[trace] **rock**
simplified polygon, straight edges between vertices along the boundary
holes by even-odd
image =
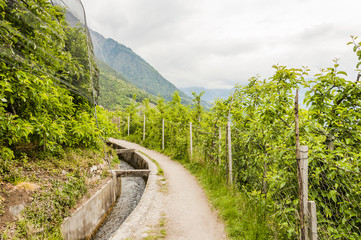
[[[28,192],[29,191],[34,191],[40,188],[40,186],[38,184],[30,182],[22,182],[18,184],[15,187],[15,189],[20,190],[24,190]]]
[[[96,166],[92,166],[90,169],[91,174],[92,173],[97,171],[98,169],[98,167]]]
[[[20,205],[10,206],[9,208],[9,212],[14,216],[12,217],[17,217],[20,213],[25,207],[25,205],[23,204],[18,204]]]

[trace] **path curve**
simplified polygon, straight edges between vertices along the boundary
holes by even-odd
[[[157,198],[150,215],[155,215],[154,219],[150,220],[146,223],[148,227],[156,224],[151,221],[159,221],[159,216],[164,213],[166,220],[166,239],[173,240],[221,240],[226,239],[224,225],[218,218],[216,212],[212,210],[208,200],[203,190],[202,190],[194,176],[189,173],[182,165],[166,156],[153,150],[149,150],[137,144],[121,140],[116,140],[121,146],[143,152],[151,158],[157,161],[163,170],[166,181],[167,191],[162,191],[158,190]],[[136,239],[141,239],[147,235],[135,236],[125,236],[125,238]],[[112,239],[124,239],[119,233],[114,235]]]

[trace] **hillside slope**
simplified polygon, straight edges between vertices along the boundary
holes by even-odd
[[[99,81],[100,89],[99,104],[107,109],[114,110],[119,107],[123,108],[130,104],[132,100],[134,93],[137,97],[136,100],[140,102],[146,98],[150,99],[150,102],[156,103],[156,97],[150,94],[149,94],[135,86],[127,79],[119,73],[118,73],[100,59],[97,59],[97,64],[99,68],[100,72]]]
[[[106,39],[100,34],[94,31],[91,31],[91,35],[94,47],[95,56],[110,66],[117,72],[121,74],[136,86],[155,96],[160,96],[170,101],[175,90],[178,91],[183,103],[187,104],[191,102],[190,98],[173,84],[168,81],[155,69],[143,59],[129,48],[121,44],[110,38]]]

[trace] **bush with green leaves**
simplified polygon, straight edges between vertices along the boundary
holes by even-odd
[[[96,146],[98,142],[99,131],[96,127],[95,121],[92,115],[91,96],[93,92],[89,79],[92,74],[95,85],[93,87],[97,90],[97,69],[89,66],[87,39],[83,28],[71,28],[65,21],[65,14],[63,9],[52,6],[49,1],[41,0],[32,0],[24,2],[1,0],[0,5],[0,47],[1,51],[0,72],[0,145],[1,159],[8,160],[14,158],[14,153],[33,151],[49,151],[54,153],[61,152],[63,147],[83,147]],[[95,62],[91,58],[90,63]]]
[[[309,199],[315,201],[317,206],[318,233],[321,238],[330,239],[359,239],[361,235],[361,172],[359,147],[361,139],[360,129],[361,89],[358,76],[356,80],[347,80],[347,73],[339,70],[339,66],[336,60],[333,66],[312,77],[307,77],[308,68],[290,69],[283,66],[274,66],[275,71],[272,77],[265,79],[258,77],[251,78],[245,86],[236,86],[234,94],[227,99],[216,101],[210,111],[203,111],[200,105],[201,95],[194,94],[193,106],[183,106],[175,93],[172,101],[166,103],[160,100],[155,108],[150,108],[145,101],[145,109],[140,116],[134,107],[132,111],[133,119],[137,119],[137,123],[131,122],[134,128],[129,139],[157,149],[161,149],[161,121],[165,118],[165,152],[178,159],[185,159],[201,162],[214,169],[226,179],[229,178],[225,127],[229,118],[232,126],[232,142],[234,187],[245,193],[262,207],[272,217],[267,225],[274,238],[279,239],[297,239],[299,234],[299,204],[296,155],[295,150],[295,89],[304,88],[308,89],[305,98],[308,109],[299,109],[300,133],[301,145],[309,146]],[[190,120],[193,124],[193,155],[190,155],[189,128]],[[146,138],[142,140],[143,127],[142,114],[146,114]],[[360,45],[353,37],[354,51],[360,56]],[[221,129],[221,138],[219,138],[219,129]]]

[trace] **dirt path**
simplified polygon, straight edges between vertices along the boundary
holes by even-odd
[[[224,225],[218,220],[217,215],[212,209],[205,194],[194,177],[178,163],[166,156],[157,152],[144,148],[136,144],[120,140],[121,146],[138,150],[146,154],[153,159],[157,161],[164,172],[167,185],[167,191],[158,195],[158,200],[161,205],[161,211],[165,214],[166,222],[166,239],[175,240],[219,240],[226,239],[226,235],[224,231]]]

